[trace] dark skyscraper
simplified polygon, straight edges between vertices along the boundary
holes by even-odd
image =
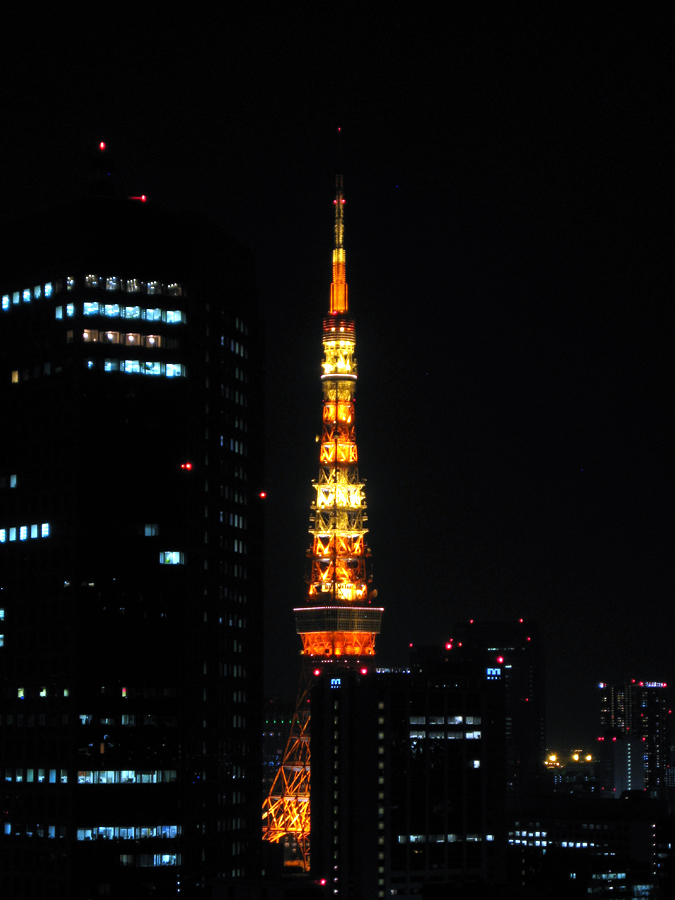
[[[5,228],[0,286],[0,407],[4,424],[0,453],[0,752],[4,782],[0,832],[0,894],[6,899],[158,896],[194,896],[210,878],[255,875],[259,835],[260,654],[262,623],[262,389],[261,342],[250,257],[236,243],[201,218],[167,214],[145,202],[99,196]]]
[[[472,622],[456,624],[454,628],[454,645],[457,652],[463,655],[482,656],[486,669],[493,671],[490,677],[503,679],[505,696],[506,766],[507,790],[512,794],[530,790],[534,787],[545,757],[545,669],[539,629],[535,623],[518,620],[512,622]]]

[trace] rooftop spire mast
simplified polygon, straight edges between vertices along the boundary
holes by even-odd
[[[346,281],[346,261],[344,245],[344,211],[345,201],[343,191],[343,176],[339,174],[336,178],[335,219],[334,231],[335,235],[335,246],[333,253],[332,271],[333,275],[330,294],[330,314],[346,313],[348,309],[348,287]]]

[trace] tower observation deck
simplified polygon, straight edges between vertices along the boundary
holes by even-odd
[[[359,479],[355,423],[355,393],[357,377],[354,319],[349,315],[344,238],[345,204],[342,175],[336,176],[335,229],[329,311],[323,322],[322,392],[323,398],[318,480],[312,483],[317,494],[311,503],[307,577],[308,587],[304,604],[294,609],[297,633],[301,636],[304,662],[297,705],[283,761],[263,808],[264,839],[275,842],[292,838],[300,849],[303,867],[308,869],[310,759],[309,746],[309,697],[312,675],[327,666],[357,668],[375,654],[376,635],[380,632],[383,609],[375,605],[377,592],[371,588],[370,551],[366,543],[367,517],[364,483]]]

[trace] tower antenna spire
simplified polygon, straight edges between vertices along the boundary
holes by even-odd
[[[330,314],[346,313],[348,309],[348,287],[346,281],[346,258],[344,244],[344,212],[345,202],[343,188],[343,175],[339,173],[336,177],[336,196],[334,201],[335,209],[335,221],[334,225],[335,239],[332,264],[332,281],[330,295]]]

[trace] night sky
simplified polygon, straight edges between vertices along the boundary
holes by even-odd
[[[672,166],[666,136],[672,126],[671,65],[672,5],[529,5],[527,10],[490,4],[399,8],[375,4],[354,13],[319,4],[295,4],[270,14],[253,3],[126,17],[115,7],[81,7],[76,15],[6,21],[2,70],[1,215],[11,218],[83,195],[91,149],[105,139],[115,157],[124,194],[144,194],[164,208],[203,210],[255,254],[262,311],[267,322],[267,624],[265,666],[269,690],[293,697],[301,663],[291,608],[301,603],[312,477],[317,476],[321,401],[321,319],[328,307],[338,126],[342,128],[341,167],[345,176],[347,275],[357,328],[357,430],[361,475],[366,478],[375,581],[386,614],[377,657],[381,665],[405,664],[409,645],[445,642],[456,620],[531,618],[541,623],[547,654],[549,744],[560,748],[594,739],[596,682],[627,677],[674,681],[672,570],[672,221]]]

